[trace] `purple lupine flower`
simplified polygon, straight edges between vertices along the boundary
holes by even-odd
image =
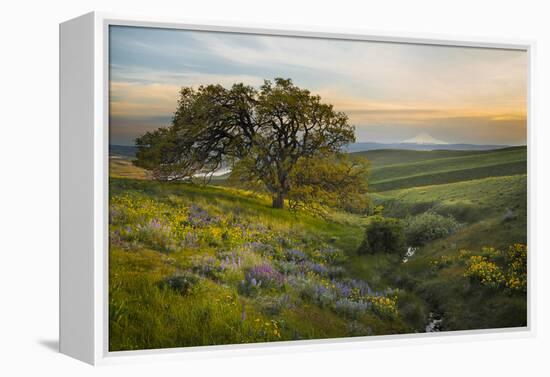
[[[149,223],[149,226],[154,229],[159,229],[163,226],[162,225],[159,219],[154,218],[156,219],[152,219]]]
[[[357,280],[353,279],[355,280],[351,280],[351,287],[359,290],[360,294],[363,295],[368,295],[372,294],[372,291],[370,287],[366,281],[361,280]]]
[[[220,217],[212,216],[205,210],[196,204],[192,204],[189,209],[188,221],[191,225],[200,227],[201,226],[205,226],[207,225],[219,223],[220,219],[218,218]]]
[[[282,274],[276,270],[269,264],[262,264],[253,267],[245,274],[246,280],[252,283],[253,282],[258,281],[257,286],[262,285],[267,288],[270,287],[278,287],[282,286],[284,282],[284,278]]]
[[[339,299],[334,305],[334,310],[338,313],[353,318],[357,318],[365,313],[371,309],[371,305],[369,302],[359,301],[361,302],[352,301],[348,299]]]
[[[352,287],[345,283],[332,279],[334,280],[331,280],[332,285],[335,287],[335,290],[338,296],[345,298],[347,298],[351,295],[352,291]]]
[[[325,266],[321,264],[308,261],[307,260],[304,264],[304,268],[317,274],[323,276],[327,274],[329,270]]]
[[[290,261],[294,261],[298,262],[306,260],[307,258],[306,254],[300,250],[296,249],[288,249],[286,252],[286,258]]]

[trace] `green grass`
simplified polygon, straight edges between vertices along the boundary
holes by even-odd
[[[473,222],[495,216],[504,216],[510,210],[516,213],[518,217],[526,217],[527,194],[526,175],[518,175],[486,178],[453,183],[386,191],[372,195],[375,201],[385,206],[385,214],[396,217],[404,217],[412,213],[412,215],[433,209],[440,213],[453,215],[458,219],[465,222]]]
[[[396,151],[386,151],[388,157],[384,157],[383,151],[371,151],[379,153],[373,155],[370,183],[371,189],[375,191],[384,191],[404,188],[456,182],[494,176],[505,176],[517,174],[525,174],[527,169],[525,147],[515,147],[492,151],[475,152],[467,151],[431,151],[427,152],[411,151],[405,151],[401,157]],[[368,152],[363,155],[370,159]],[[377,161],[383,163],[377,165]]]
[[[411,163],[446,158],[482,155],[495,152],[494,150],[484,151],[458,150],[441,150],[423,151],[396,149],[379,149],[381,150],[376,150],[357,152],[352,153],[352,155],[364,156],[370,161],[374,167],[379,168],[392,165],[396,165],[404,163]]]
[[[145,180],[110,178],[110,350],[121,350],[337,337],[408,332],[412,329],[398,316],[390,317],[374,309],[350,314],[337,308],[337,298],[332,296],[317,296],[316,289],[334,291],[333,281],[343,281],[347,278],[366,280],[374,290],[382,293],[388,286],[373,269],[370,276],[365,271],[353,269],[355,252],[362,237],[364,219],[353,215],[334,213],[332,220],[270,208],[268,198],[249,192],[224,187],[200,186],[183,183],[162,183]],[[296,249],[302,251],[309,262],[321,268],[339,269],[335,278],[327,276],[306,264],[306,280],[302,282],[299,273],[285,275],[284,285],[273,288],[252,288],[243,284],[249,269],[266,264],[282,270],[291,251]],[[184,272],[198,277],[198,282],[189,293],[182,294],[162,285],[166,279]],[[228,256],[239,258],[240,266],[225,270],[219,270]],[[334,250],[339,260],[326,259],[324,250]]]
[[[443,317],[442,329],[453,330],[521,326],[526,324],[526,300],[524,294],[489,288],[464,277],[465,262],[458,259],[462,248],[478,254],[484,245],[504,249],[512,243],[527,243],[527,190],[525,168],[525,147],[494,151],[378,151],[366,152],[372,164],[373,188],[393,188],[372,193],[374,202],[383,206],[383,216],[404,218],[430,211],[456,218],[462,225],[454,234],[424,244],[405,264],[399,255],[379,254],[360,256],[356,253],[369,218],[334,211],[328,218],[315,217],[305,212],[272,209],[267,196],[225,186],[202,186],[185,183],[149,181],[147,172],[133,166],[129,159],[111,158],[110,199],[110,262],[109,279],[110,351],[140,349],[403,333],[423,331],[431,312]],[[349,299],[342,308],[334,286],[351,280],[367,282],[376,297],[387,295],[398,304],[394,314],[389,307],[357,309]],[[285,272],[283,282],[258,287],[250,285],[248,275],[255,267],[267,265],[281,274],[297,263],[287,258],[298,250],[308,262],[302,281],[298,272]],[[191,275],[193,282],[189,290],[182,292],[165,285],[168,278]],[[454,261],[435,271],[431,264],[444,258]],[[327,258],[327,250],[333,250],[338,259]],[[318,268],[339,272],[328,276]],[[231,268],[220,268],[232,257]],[[358,301],[373,299],[364,293]],[[233,258],[240,258],[234,267]]]
[[[455,263],[448,267],[434,272],[430,267],[430,263],[441,258],[457,258],[461,250],[467,249],[477,254],[482,247],[491,246],[504,250],[510,245],[516,243],[527,244],[527,188],[526,175],[513,175],[515,176],[492,177],[462,182],[389,191],[374,194],[376,202],[385,206],[384,213],[388,216],[404,217],[417,214],[430,210],[446,215],[451,215],[459,219],[463,224],[463,229],[445,238],[433,241],[418,249],[414,257],[390,273],[389,279],[395,284],[421,298],[430,310],[444,316],[444,330],[457,330],[479,328],[513,327],[526,325],[526,295],[490,289],[475,284],[464,278],[464,265]]]

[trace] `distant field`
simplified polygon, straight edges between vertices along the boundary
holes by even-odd
[[[144,169],[139,168],[132,164],[131,157],[124,156],[118,155],[110,155],[109,160],[110,163],[109,168],[109,173],[111,177],[122,178],[145,179],[149,179],[150,177],[149,173]]]
[[[399,151],[393,150],[364,152],[360,154],[370,159],[372,166],[370,184],[372,190],[377,192],[405,188],[457,182],[494,176],[506,176],[526,173],[527,167],[527,155],[525,147],[514,147],[491,151]]]
[[[367,157],[376,168],[384,167],[390,165],[423,161],[451,157],[460,157],[464,156],[485,154],[494,152],[493,150],[487,151],[457,150],[438,150],[426,151],[414,150],[392,149],[382,149],[378,150],[365,151],[352,153],[354,155]]]

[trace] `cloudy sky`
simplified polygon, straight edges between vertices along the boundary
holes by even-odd
[[[449,143],[500,144],[520,145],[526,143],[527,54],[521,51],[370,42],[204,32],[115,26],[110,29],[110,144],[132,145],[135,138],[147,131],[169,125],[176,106],[179,87],[218,83],[228,87],[237,81],[258,87],[264,80],[278,77],[291,78],[298,86],[306,88],[349,115],[350,123],[356,126],[357,141],[397,142],[425,133]]]

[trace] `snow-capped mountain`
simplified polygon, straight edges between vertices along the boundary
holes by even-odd
[[[402,143],[409,144],[420,144],[443,145],[450,144],[446,142],[438,139],[437,139],[426,133],[421,133],[412,138],[404,140]]]

